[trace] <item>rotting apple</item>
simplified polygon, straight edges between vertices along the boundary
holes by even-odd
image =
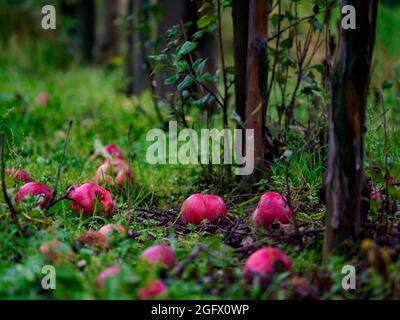
[[[67,244],[55,239],[56,240],[51,240],[46,242],[41,245],[39,249],[42,254],[47,257],[48,260],[54,263],[62,261],[70,258],[73,256],[73,252],[70,246]]]
[[[31,182],[31,179],[29,175],[26,171],[22,170],[14,169],[16,168],[12,168],[10,169],[6,169],[5,172],[15,180],[20,181],[22,181],[26,183]]]
[[[15,198],[16,203],[21,201],[28,196],[30,196],[40,198],[36,204],[38,206],[42,208],[45,208],[47,204],[53,197],[53,193],[51,189],[47,186],[41,183],[35,182],[30,182],[23,185],[18,192]]]
[[[87,231],[82,234],[78,237],[77,242],[81,245],[85,247],[92,248],[96,250],[101,251],[109,249],[109,245],[107,237],[103,234],[97,231]]]
[[[116,184],[121,188],[129,182],[133,180],[133,176],[130,168],[128,164],[123,160],[119,158],[111,158],[105,160],[100,166],[97,170],[94,177],[94,181],[99,184],[102,185],[106,184],[112,187]]]
[[[124,154],[121,148],[113,144],[107,144],[104,148],[108,154],[112,157],[115,157],[119,159],[124,160]]]
[[[292,214],[291,210],[287,203],[286,199],[278,192],[267,192],[262,196],[254,213],[253,214],[252,220],[255,225],[260,226],[265,228],[269,228],[276,220],[283,224],[289,224]]]
[[[76,212],[83,212],[83,216],[86,217],[94,214],[96,199],[98,199],[101,208],[97,208],[99,212],[103,213],[107,216],[112,216],[114,209],[114,205],[112,197],[109,191],[94,183],[85,183],[81,185],[73,185],[68,188],[68,193],[67,198],[71,200],[71,205],[72,209]]]

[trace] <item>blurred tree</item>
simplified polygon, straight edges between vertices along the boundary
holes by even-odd
[[[371,63],[375,38],[376,21],[377,17],[378,0],[368,0],[364,1],[352,0],[341,0],[341,7],[348,5],[355,6],[357,29],[344,30],[342,27],[340,31],[341,38],[332,76],[332,97],[329,109],[329,142],[328,167],[326,177],[327,210],[324,252],[325,259],[342,241],[354,239],[361,224],[362,217],[361,206],[361,198],[363,179],[363,159],[365,122],[367,99],[370,76]]]
[[[268,13],[267,8],[268,0],[249,0],[249,7],[248,45],[247,62],[246,94],[245,129],[254,129],[254,153],[255,169],[261,169],[265,167],[265,119],[266,109],[267,75],[268,70],[267,65],[267,45]],[[253,176],[259,173],[255,170]]]
[[[93,61],[93,51],[95,40],[95,5],[94,0],[79,0],[78,4],[79,10],[79,28],[78,28],[80,36],[80,44],[82,52],[82,55],[85,61]]]
[[[240,122],[244,123],[245,118],[246,98],[246,72],[247,54],[249,13],[249,5],[248,1],[236,0],[232,0],[232,9],[234,52],[234,57],[235,89],[235,111],[240,118]],[[242,124],[238,124],[238,128],[242,128]]]
[[[142,13],[143,15],[143,10],[141,7],[141,3],[145,0],[128,0],[127,19],[127,57],[126,61],[128,82],[126,91],[127,95],[132,95],[139,92],[144,89],[149,87],[149,73],[147,70],[146,63],[143,58],[144,54],[142,51],[145,45],[140,43],[142,37],[139,33],[144,31],[139,26]]]
[[[96,59],[101,62],[118,55],[118,30],[116,24],[116,19],[118,14],[118,10],[119,0],[105,0],[101,2],[100,11],[100,17],[98,25],[98,31],[96,37]]]

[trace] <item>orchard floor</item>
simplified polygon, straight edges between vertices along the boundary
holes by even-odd
[[[46,216],[28,204],[17,206],[21,222],[31,235],[26,239],[20,237],[4,202],[0,202],[0,298],[37,299],[135,299],[139,288],[149,279],[162,278],[168,289],[163,298],[178,299],[262,299],[313,298],[317,299],[400,298],[400,259],[399,212],[393,212],[394,222],[388,236],[377,222],[379,217],[379,202],[371,206],[370,225],[364,237],[375,241],[374,245],[367,241],[348,244],[347,255],[334,256],[326,263],[322,263],[322,250],[325,206],[320,203],[318,195],[323,180],[325,157],[311,151],[295,152],[301,149],[302,138],[298,137],[287,147],[295,151],[289,162],[289,181],[293,206],[299,223],[299,234],[291,225],[283,226],[276,224],[268,231],[256,229],[251,223],[251,217],[261,194],[269,190],[286,193],[285,164],[279,157],[272,163],[268,174],[245,195],[234,182],[230,185],[206,184],[198,166],[168,165],[149,165],[146,160],[147,143],[145,139],[148,130],[157,126],[153,112],[151,98],[147,92],[138,97],[127,98],[123,93],[123,74],[118,68],[81,67],[73,63],[66,69],[48,63],[45,56],[54,49],[39,46],[36,58],[26,59],[19,44],[9,45],[8,54],[0,54],[0,85],[1,129],[7,132],[6,155],[7,165],[26,169],[34,180],[53,187],[65,139],[69,119],[74,121],[66,153],[58,189],[61,195],[70,185],[90,181],[102,160],[91,155],[97,140],[104,144],[112,143],[120,146],[128,154],[128,126],[132,124],[132,166],[136,185],[128,197],[128,190],[111,190],[118,207],[113,217],[95,216],[84,218],[72,212],[68,201],[59,202]],[[280,247],[292,260],[292,271],[278,274],[267,280],[267,287],[246,284],[242,275],[243,266],[248,256],[258,248],[265,246]],[[227,202],[229,218],[215,223],[205,223],[196,227],[183,225],[177,217],[184,198],[195,192],[217,193]],[[381,111],[369,107],[366,149],[366,170],[376,188],[382,189],[384,181],[369,169],[374,166],[383,167],[383,135]],[[47,291],[41,288],[41,267],[49,263],[39,251],[40,244],[53,239],[59,239],[73,248],[74,256],[56,264],[57,290]],[[121,223],[129,229],[128,238],[116,237],[107,252],[101,252],[81,246],[75,240],[85,231],[98,229],[106,223]],[[138,259],[142,251],[154,243],[168,243],[175,249],[179,262],[178,267],[172,272],[145,269]],[[342,289],[342,267],[349,264],[354,265],[357,271],[357,289],[349,292]],[[109,280],[103,290],[96,289],[94,283],[99,273],[106,268],[118,264],[123,271]],[[391,163],[398,164],[400,159],[399,130],[393,126],[390,130],[389,143]],[[36,96],[43,91],[49,93],[49,102],[44,106],[38,106]],[[395,110],[396,94],[389,91],[385,100],[390,110]],[[19,186],[7,181],[11,198],[15,196]]]

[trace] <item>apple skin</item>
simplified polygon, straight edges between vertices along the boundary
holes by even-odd
[[[72,208],[74,212],[78,213],[83,212],[83,216],[85,217],[93,215],[94,205],[97,197],[101,206],[101,212],[105,214],[105,216],[112,216],[114,211],[114,205],[112,197],[109,191],[94,183],[85,183],[81,185],[74,185],[68,188],[68,197],[71,201],[70,203]]]
[[[109,224],[107,224],[100,228],[98,232],[102,233],[103,235],[107,237],[108,240],[110,240],[113,238],[114,234],[114,232],[118,232],[120,235],[124,235],[126,234],[125,227],[121,225]]]
[[[140,256],[139,259],[143,261],[146,261],[152,266],[157,264],[161,265],[167,269],[171,269],[177,264],[177,259],[175,253],[171,247],[167,245],[161,244],[156,244],[144,250]]]
[[[80,245],[100,251],[105,251],[109,249],[110,248],[107,237],[103,234],[97,231],[87,231],[83,233],[78,237],[77,241]]]
[[[286,271],[291,271],[291,263],[289,259],[280,249],[271,247],[265,247],[254,252],[248,259],[243,270],[243,275],[246,281],[251,282],[254,276],[259,276],[264,277],[282,269]],[[281,269],[277,270],[278,265]]]
[[[120,160],[124,160],[124,154],[121,148],[113,144],[107,144],[104,148],[111,157],[114,157],[120,159]]]
[[[121,270],[119,266],[112,266],[102,271],[97,277],[95,283],[95,285],[97,289],[101,289],[104,287],[104,283],[107,278],[117,275],[120,271]]]
[[[142,300],[153,299],[158,297],[163,294],[166,290],[167,288],[163,281],[156,279],[158,280],[151,280],[147,281],[145,285],[141,288],[138,291],[138,297]]]
[[[37,105],[39,106],[43,106],[47,105],[47,104],[49,100],[49,94],[46,92],[40,92],[37,97],[36,100]]]
[[[211,222],[215,220],[220,217],[227,217],[227,209],[225,203],[221,197],[215,195],[197,194],[193,194],[184,201],[181,211],[180,215],[181,219],[184,223],[189,223],[197,225],[206,219]]]
[[[253,214],[252,220],[255,225],[263,227],[267,229],[276,221],[278,221],[283,224],[289,224],[292,214],[290,207],[287,205],[286,200],[282,195],[276,192],[267,192],[262,196],[254,213]]]
[[[31,179],[29,175],[26,171],[22,170],[18,170],[14,168],[10,168],[12,169],[6,169],[5,172],[9,175],[15,180],[20,181],[22,181],[26,183],[31,182]]]
[[[44,199],[36,204],[38,205],[38,206],[42,208],[42,209],[46,207],[47,203],[53,198],[53,193],[51,189],[47,186],[41,183],[35,182],[30,182],[23,185],[18,192],[15,198],[15,201],[18,202],[22,201],[25,197],[30,196],[36,196],[43,195]]]
[[[72,250],[70,246],[64,243],[59,240],[51,240],[44,243],[40,246],[39,251],[50,261],[54,263],[60,262],[66,260],[70,258],[74,255]]]
[[[120,189],[129,182],[133,181],[133,175],[129,165],[125,163],[125,161],[119,158],[109,158],[104,161],[99,167],[96,172],[94,177],[94,181],[100,185],[106,184],[114,188],[116,183]]]

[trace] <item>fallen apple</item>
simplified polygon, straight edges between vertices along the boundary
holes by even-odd
[[[94,177],[95,182],[101,185],[106,184],[113,187],[117,185],[121,188],[129,182],[133,180],[133,176],[129,165],[125,163],[125,161],[119,158],[111,158],[105,160],[100,166],[97,170]]]
[[[70,258],[73,256],[73,252],[70,246],[58,240],[51,240],[42,244],[39,249],[42,254],[47,257],[48,260],[54,263],[62,261]]]
[[[119,266],[112,266],[102,271],[97,277],[95,283],[96,288],[99,289],[103,288],[105,282],[107,278],[117,275],[120,271],[121,270]]]
[[[126,235],[125,227],[121,225],[109,224],[107,224],[105,225],[99,229],[99,232],[106,236],[108,240],[111,240],[113,237],[115,233],[117,233],[123,236],[124,235]]]
[[[171,247],[167,245],[158,244],[150,247],[143,251],[139,258],[139,259],[143,261],[147,261],[151,266],[159,264],[163,266],[168,269],[172,269],[176,265],[177,261],[175,253]]]
[[[197,225],[201,223],[203,220],[214,221],[218,218],[227,216],[227,209],[223,199],[218,196],[214,195],[197,194],[193,194],[188,198],[183,203],[180,215],[181,219],[184,223],[189,223]]]
[[[13,168],[9,169],[6,169],[5,172],[15,180],[20,181],[27,183],[31,181],[31,179],[29,175],[26,171],[22,170],[18,170]]]
[[[291,263],[289,259],[282,251],[277,248],[270,247],[266,247],[258,250],[251,255],[246,262],[245,266],[243,270],[243,274],[246,281],[251,282],[254,277],[264,277],[271,274],[275,272],[285,271],[289,271],[291,268]]]
[[[106,151],[111,157],[115,157],[122,160],[124,159],[124,154],[121,148],[113,144],[108,144],[104,147]]]
[[[38,198],[36,205],[42,208],[45,208],[47,204],[53,197],[53,193],[51,189],[47,186],[41,183],[35,182],[29,182],[21,187],[16,196],[15,199],[16,203],[21,201],[28,196],[30,196]]]
[[[267,192],[262,196],[254,213],[252,219],[254,224],[268,229],[276,220],[283,224],[288,224],[290,221],[292,215],[291,210],[287,203],[285,198],[280,194],[276,192]]]
[[[107,216],[112,216],[114,209],[114,205],[112,197],[110,193],[106,190],[100,186],[94,183],[85,183],[81,185],[74,185],[70,187],[69,186],[67,198],[71,200],[70,204],[73,210],[78,213],[83,212],[83,216],[86,217],[94,214],[95,209],[99,212],[103,213]],[[95,208],[96,199],[97,199],[100,206],[99,208]]]
[[[40,92],[37,97],[36,100],[37,105],[40,106],[44,106],[48,103],[49,99],[49,96],[47,92]]]
[[[103,234],[97,231],[87,231],[82,234],[78,237],[77,242],[81,245],[85,247],[91,248],[96,250],[101,251],[109,249],[109,246],[107,237]]]
[[[167,288],[165,284],[160,280],[156,279],[158,280],[151,280],[147,281],[143,287],[138,290],[138,297],[142,300],[153,299],[158,297],[164,293],[165,293]]]

